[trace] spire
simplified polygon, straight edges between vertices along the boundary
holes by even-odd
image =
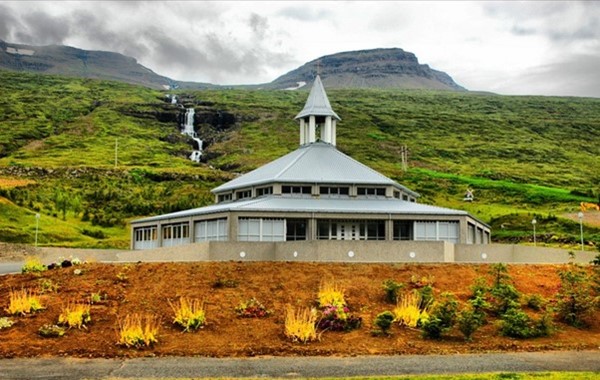
[[[306,103],[303,109],[295,118],[296,120],[310,115],[321,116],[332,116],[341,122],[341,118],[333,111],[325,91],[319,75],[317,75],[314,82]]]
[[[341,118],[333,111],[325,91],[319,75],[317,75],[315,79],[307,100],[305,105],[301,112],[294,119],[300,121],[300,145],[312,143],[316,141],[316,129],[320,127],[321,136],[321,140],[336,146],[336,121],[341,121]]]

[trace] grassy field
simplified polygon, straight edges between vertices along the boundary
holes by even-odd
[[[206,162],[199,164],[189,162],[190,141],[179,133],[178,116],[183,110],[168,102],[164,92],[120,83],[0,71],[0,208],[0,241],[34,243],[36,213],[40,213],[39,244],[90,247],[127,247],[128,235],[127,222],[133,218],[206,205],[214,200],[209,190],[239,173],[254,169],[298,147],[298,128],[293,119],[306,100],[307,92],[230,90],[180,91],[176,95],[199,113],[218,115],[223,112],[235,115],[236,124],[222,129],[218,122],[199,124],[199,132],[206,145]],[[327,92],[334,109],[343,119],[338,125],[338,149],[422,194],[420,202],[467,210],[493,226],[493,240],[525,243],[530,239],[531,219],[536,216],[543,244],[575,246],[579,240],[579,223],[563,218],[566,213],[576,212],[580,202],[600,202],[600,99],[521,96],[500,96],[487,94],[394,90],[331,90]],[[600,227],[585,225],[585,240],[600,245]],[[409,170],[402,171],[399,154],[402,144],[409,148]],[[475,203],[462,202],[467,186],[475,190]]]

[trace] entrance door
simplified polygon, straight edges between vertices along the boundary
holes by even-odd
[[[361,240],[360,224],[351,222],[341,222],[337,224],[337,240]]]

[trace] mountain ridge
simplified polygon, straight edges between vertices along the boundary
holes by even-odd
[[[142,65],[134,58],[115,52],[79,49],[75,47],[60,45],[37,46],[11,43],[0,40],[0,67],[8,70],[63,75],[87,78],[114,80],[164,90],[176,88],[190,89],[227,88],[269,89],[294,89],[301,88],[303,84],[311,84],[318,70],[325,85],[331,88],[390,88],[465,91],[446,73],[432,69],[427,64],[420,64],[414,54],[399,48],[383,48],[341,52],[320,57],[309,62],[277,78],[270,83],[243,85],[225,85],[175,80],[157,73]]]

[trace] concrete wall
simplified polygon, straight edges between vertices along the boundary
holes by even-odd
[[[578,263],[590,263],[599,252],[572,250],[575,258],[571,258],[568,250],[544,247],[537,247],[518,245],[506,245],[502,244],[470,245],[459,244],[455,246],[455,258],[456,262],[496,263],[500,262],[505,263],[566,263],[572,261]]]
[[[316,240],[311,241],[279,242],[204,242],[172,247],[166,247],[148,250],[98,250],[51,248],[39,248],[38,252],[44,263],[57,262],[60,257],[67,258],[71,256],[88,261],[158,262],[183,261],[303,261],[330,262],[350,262],[365,263],[388,262],[408,263],[413,262],[525,263],[566,263],[571,261],[579,263],[588,263],[599,253],[590,251],[574,251],[574,259],[570,257],[568,250],[517,245],[492,244],[474,245],[460,244],[438,241],[342,241]]]

